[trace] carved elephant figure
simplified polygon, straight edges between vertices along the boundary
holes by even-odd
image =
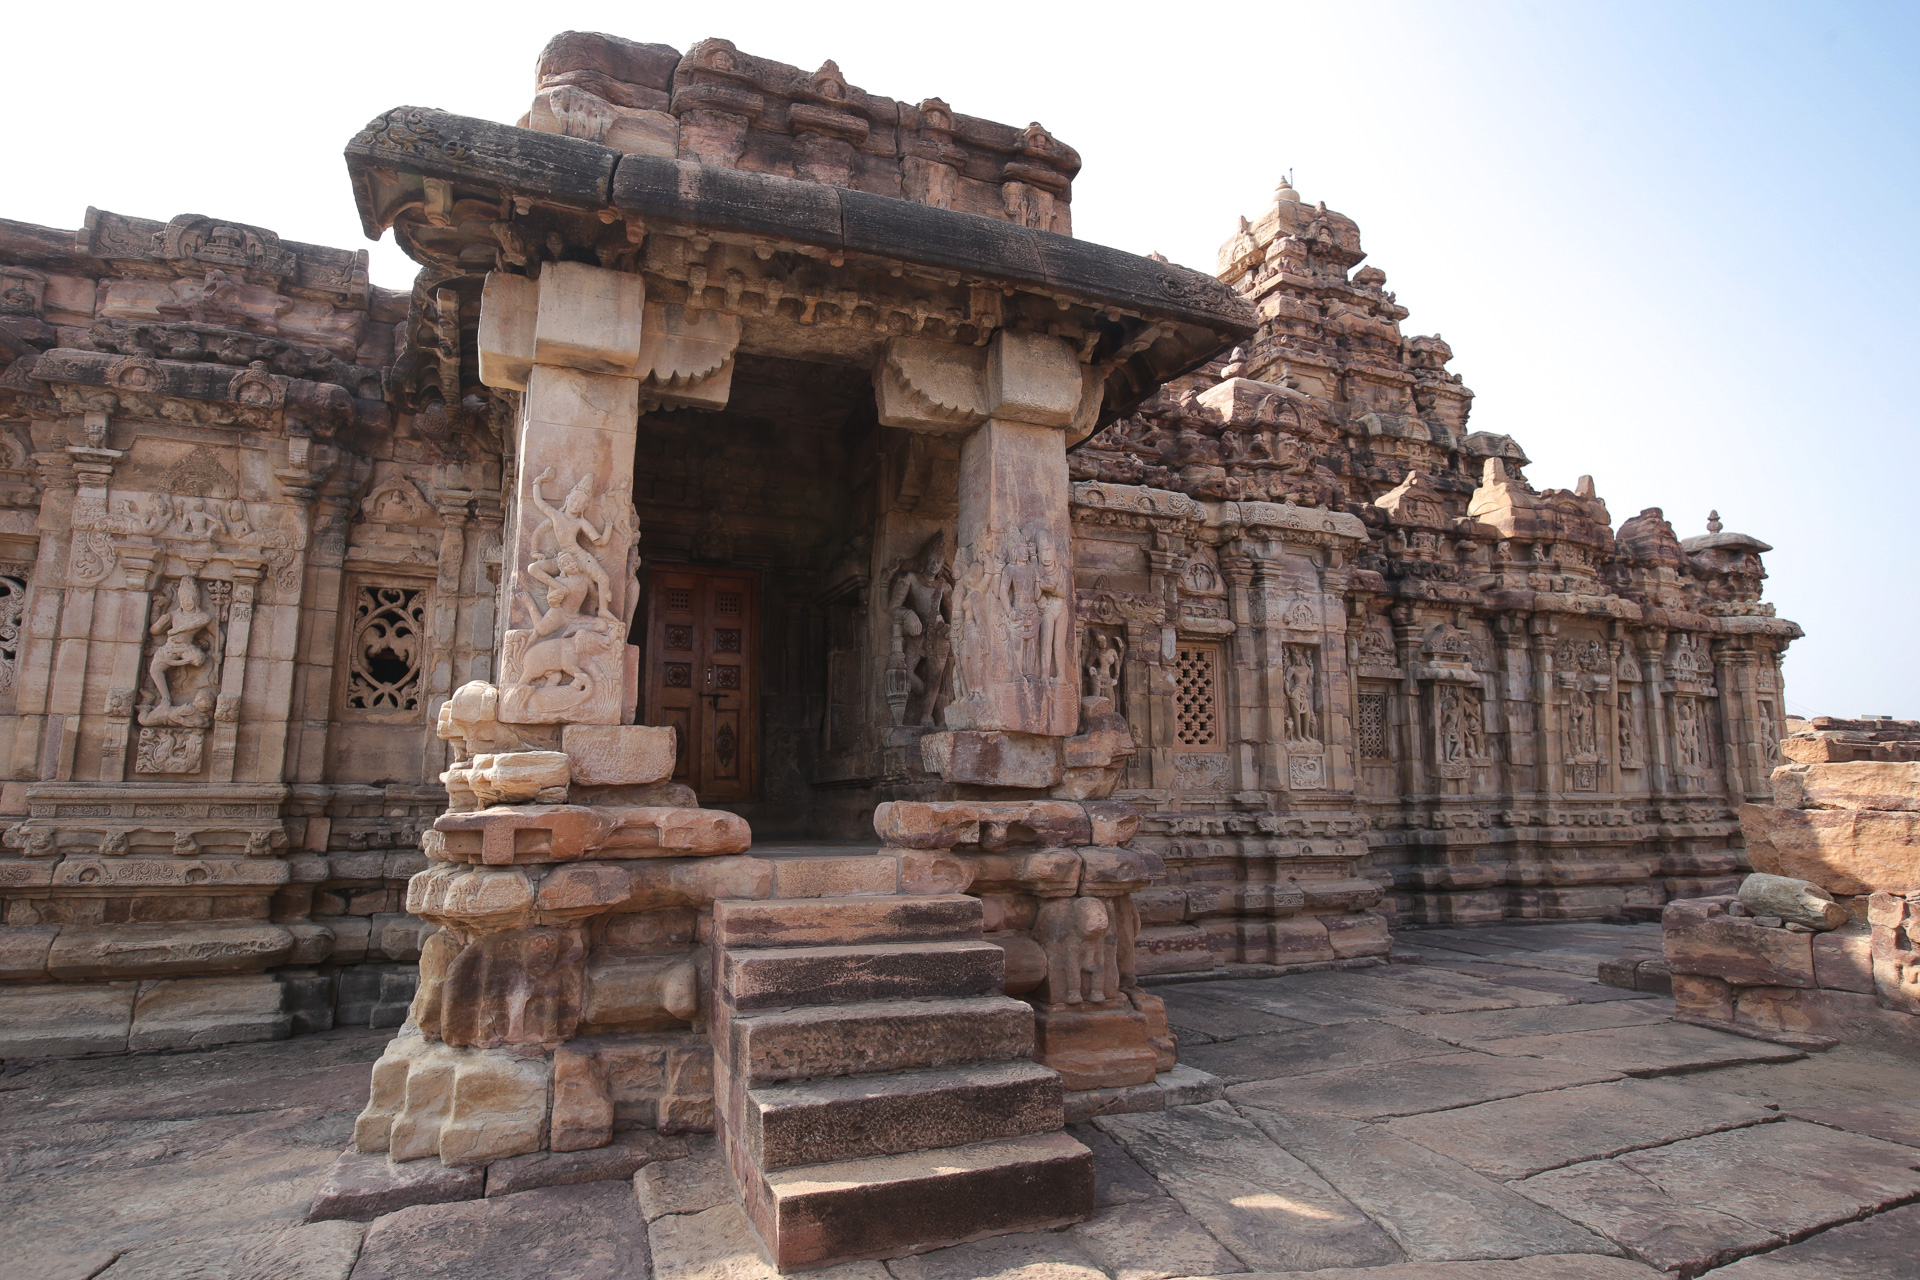
[[[1048,967],[1046,997],[1049,1004],[1101,1003],[1117,996],[1117,978],[1112,959],[1112,920],[1105,904],[1095,897],[1052,898],[1041,905],[1031,935],[1046,952]]]

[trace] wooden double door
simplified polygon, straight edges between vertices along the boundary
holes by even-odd
[[[656,566],[649,576],[646,644],[645,723],[676,727],[679,751],[673,780],[691,786],[703,802],[741,802],[756,798],[758,701],[756,681],[758,578],[752,573]]]

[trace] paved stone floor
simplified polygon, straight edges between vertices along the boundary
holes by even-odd
[[[1001,1238],[902,1260],[835,1267],[821,1280],[1159,1280],[1183,1276],[1312,1274],[1324,1280],[1616,1280],[1672,1274],[1728,1280],[1920,1279],[1920,1064],[1843,1047],[1813,1056],[1668,1020],[1669,1001],[1594,984],[1599,960],[1657,945],[1657,927],[1589,924],[1403,932],[1396,964],[1370,969],[1161,985],[1187,1062],[1222,1077],[1225,1098],[1160,1114],[1108,1116],[1075,1128],[1101,1161],[1099,1214],[1067,1232]],[[710,1155],[648,1166],[637,1183],[599,1182],[398,1211],[369,1223],[303,1223],[306,1206],[347,1135],[386,1032],[345,1030],[287,1042],[196,1052],[8,1065],[0,1088],[0,1280],[346,1280],[646,1278],[651,1257],[661,1280],[765,1280],[724,1181]]]

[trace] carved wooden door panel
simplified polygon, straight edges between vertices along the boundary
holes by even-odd
[[[692,786],[702,801],[727,802],[753,800],[757,781],[757,577],[748,573],[657,567],[650,575],[647,620],[645,723],[676,727],[679,753],[673,780]]]

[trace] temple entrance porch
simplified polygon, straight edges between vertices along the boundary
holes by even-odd
[[[801,839],[837,836],[870,841],[872,799],[842,805],[847,814],[826,812],[817,783],[824,744],[832,658],[827,584],[830,570],[865,546],[876,431],[868,372],[769,356],[736,356],[731,395],[725,410],[667,409],[641,414],[636,440],[634,498],[639,520],[642,597],[629,639],[640,648],[641,684],[638,723],[675,726],[680,740],[674,781],[692,787],[702,804],[745,816],[759,838]],[[839,672],[842,683],[865,675],[857,668]]]

